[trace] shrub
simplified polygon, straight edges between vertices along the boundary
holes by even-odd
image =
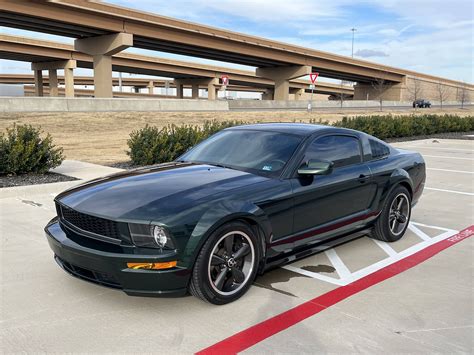
[[[214,121],[205,121],[202,126],[194,125],[169,125],[160,129],[156,127],[151,127],[147,125],[143,128],[132,132],[127,143],[130,149],[127,153],[135,165],[148,165],[172,161],[184,153],[189,149],[204,139],[217,132],[225,128],[242,124],[242,121]]]
[[[205,121],[202,126],[184,125],[179,126],[171,125],[161,128],[147,126],[130,134],[128,145],[130,149],[127,153],[135,165],[148,165],[166,162],[174,160],[193,146],[215,133],[225,128],[246,123],[242,121],[214,121]],[[362,131],[382,139],[420,135],[426,135],[438,133],[474,130],[474,116],[462,117],[454,115],[446,115],[442,116],[432,115],[394,116],[388,115],[345,117],[340,121],[333,124],[335,126],[349,128]],[[330,124],[326,121],[311,119],[309,123]]]
[[[6,133],[0,133],[0,174],[46,173],[49,169],[59,166],[64,159],[62,148],[56,148],[49,133],[43,139],[41,136],[42,132],[40,128],[35,128],[30,125],[15,125],[11,128],[8,128]]]
[[[426,115],[398,116],[384,115],[344,117],[341,121],[334,123],[334,126],[348,128],[362,131],[382,139],[423,135],[429,135],[438,133],[455,132],[461,132],[474,130],[474,116],[461,117],[456,115],[445,115],[441,116],[428,114]]]

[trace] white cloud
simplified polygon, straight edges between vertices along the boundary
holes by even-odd
[[[360,49],[355,52],[354,55],[362,58],[375,57],[388,57],[389,55],[383,51],[379,50],[367,49]]]

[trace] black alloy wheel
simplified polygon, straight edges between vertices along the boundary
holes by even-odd
[[[198,257],[193,270],[193,276],[190,285],[190,292],[195,296],[214,304],[223,304],[231,302],[239,298],[247,291],[254,279],[257,271],[258,259],[257,239],[252,228],[243,222],[237,221],[225,225],[214,232],[206,242],[203,247]]]
[[[387,242],[393,242],[398,240],[403,237],[408,227],[411,216],[411,196],[408,190],[404,186],[398,185],[389,195],[385,202],[381,213],[374,225],[371,236],[376,239]]]

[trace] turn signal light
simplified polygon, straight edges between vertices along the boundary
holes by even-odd
[[[177,265],[177,261],[169,261],[171,262],[153,263],[127,263],[127,267],[131,269],[138,269],[157,270],[166,269],[175,267]]]

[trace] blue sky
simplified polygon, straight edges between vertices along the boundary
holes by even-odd
[[[343,55],[351,56],[351,28],[356,27],[354,53],[355,57],[379,63],[473,83],[474,33],[474,16],[473,2],[469,0],[412,0],[370,0],[360,1],[338,0],[209,0],[204,1],[192,0],[115,0],[109,2],[119,5],[204,24],[277,40]],[[130,48],[130,52],[216,64],[233,67],[241,66]],[[72,39],[33,33],[7,28],[2,28],[3,33],[23,35],[72,43]],[[1,61],[1,72],[29,72],[29,64]]]

